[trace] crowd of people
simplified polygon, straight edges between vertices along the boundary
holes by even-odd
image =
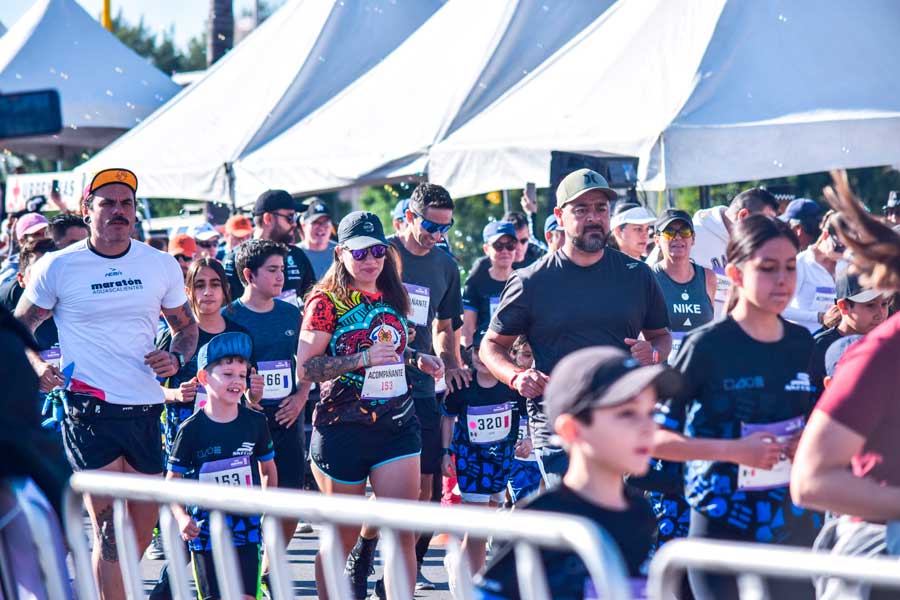
[[[122,167],[98,172],[84,192],[80,214],[22,214],[14,224],[17,252],[3,264],[0,302],[20,320],[15,330],[36,376],[16,387],[32,421],[43,404],[49,439],[72,469],[132,473],[220,484],[372,496],[374,512],[381,497],[438,502],[453,496],[474,506],[550,511],[585,517],[609,532],[638,591],[653,553],[669,539],[695,537],[865,554],[899,553],[900,491],[896,357],[900,354],[896,293],[900,288],[900,240],[897,195],[891,194],[882,220],[867,213],[839,175],[827,193],[831,211],[811,199],[796,199],[785,207],[762,187],[742,191],[727,205],[690,213],[672,208],[655,215],[646,207],[620,199],[601,174],[581,168],[562,179],[541,233],[532,189],[524,194],[523,209],[483,226],[483,254],[464,278],[445,237],[454,225],[454,200],[441,185],[422,183],[392,211],[393,236],[375,214],[356,210],[338,221],[319,198],[302,205],[283,189],[261,193],[250,216],[233,215],[222,230],[206,223],[163,243],[134,240],[138,176]],[[512,548],[466,537],[462,545],[481,599],[520,598]],[[94,538],[92,566],[104,598],[124,598],[110,498],[91,497],[87,503]],[[219,598],[207,510],[199,506],[173,507],[202,598]],[[261,515],[228,515],[245,597],[256,598],[267,591],[268,563],[261,544]],[[354,598],[368,597],[379,531],[367,524],[339,529]],[[598,597],[584,565],[570,552],[544,551],[550,594],[563,600]],[[680,591],[680,600],[737,598],[735,578],[691,570]],[[433,534],[402,533],[398,538],[410,588],[434,589],[421,568]],[[773,598],[838,597],[841,582],[774,581]],[[157,518],[156,506],[128,503],[139,546],[151,545]],[[285,541],[309,524],[282,519]],[[315,576],[320,597],[328,597],[318,556]],[[152,597],[168,595],[165,571]],[[59,504],[58,476],[46,493]],[[376,598],[392,586],[373,582]]]

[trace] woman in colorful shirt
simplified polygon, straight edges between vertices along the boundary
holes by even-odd
[[[420,432],[406,377],[407,363],[439,379],[444,373],[440,359],[407,348],[410,301],[400,279],[398,258],[386,241],[380,221],[375,214],[359,211],[347,215],[340,223],[334,263],[306,301],[298,349],[298,375],[304,381],[321,383],[320,399],[314,410],[310,454],[314,475],[322,493],[364,495],[368,478],[377,497],[414,500],[419,497]],[[400,534],[410,589],[416,572],[413,533]],[[349,553],[357,537],[358,527],[345,527],[340,534],[345,553]],[[317,555],[317,581],[320,597],[326,597],[320,561]]]

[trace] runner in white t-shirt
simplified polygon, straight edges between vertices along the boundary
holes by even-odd
[[[83,203],[85,218],[90,227],[90,237],[57,252],[47,254],[33,266],[30,281],[16,309],[16,316],[33,330],[52,314],[58,328],[62,356],[59,368],[45,363],[36,355],[29,357],[41,380],[42,390],[64,385],[68,406],[62,434],[68,459],[75,470],[100,470],[127,473],[162,474],[164,466],[158,419],[165,399],[156,378],[174,375],[195,350],[199,332],[185,294],[182,273],[174,258],[129,238],[136,220],[137,177],[127,169],[107,169],[96,174],[86,191]],[[125,597],[118,563],[111,500],[91,497],[88,507],[94,531],[93,573],[100,583],[103,598]],[[141,551],[149,542],[157,514],[157,506],[128,502]],[[173,333],[169,351],[156,350],[153,342],[161,310]]]

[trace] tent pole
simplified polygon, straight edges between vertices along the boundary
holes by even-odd
[[[701,209],[705,209],[710,207],[710,187],[705,185],[699,187],[699,203]]]
[[[229,202],[232,215],[237,214],[234,171],[231,163],[227,161],[224,165],[227,181]]]

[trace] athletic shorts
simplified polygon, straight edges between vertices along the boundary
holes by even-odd
[[[166,461],[171,454],[176,435],[182,423],[194,414],[194,402],[173,402],[165,404],[165,424],[164,428]]]
[[[128,464],[138,472],[146,474],[158,474],[164,471],[163,446],[160,431],[160,417],[163,404],[130,406],[114,405],[83,394],[67,393],[69,413],[63,421],[62,432],[64,446],[69,463],[75,471],[99,469],[108,465],[120,457],[124,457]]]
[[[406,409],[382,417],[377,424],[369,425],[358,423],[341,423],[313,428],[310,446],[310,459],[314,467],[336,482],[346,484],[357,484],[364,483],[372,470],[394,461],[421,454],[421,440],[418,422],[414,418],[412,407],[407,405]]]
[[[502,505],[506,499],[506,489],[492,494],[483,494],[477,493],[461,492],[461,498],[463,502],[470,503],[480,503],[485,504],[489,502],[493,502],[496,504]]]
[[[527,461],[515,459],[513,462],[508,485],[511,500],[513,504],[523,500],[539,490],[542,477],[540,470],[536,461]]]
[[[505,494],[511,471],[514,453],[513,442],[508,442],[490,446],[490,450],[477,444],[461,443],[458,438],[453,445],[457,481],[461,496],[465,500],[467,493],[486,497],[499,493]]]
[[[305,479],[305,441],[302,435],[302,411],[298,418],[291,427],[285,428],[277,423],[275,416],[279,409],[277,405],[263,407],[272,439],[275,453],[275,463],[278,473],[278,488],[303,489]]]
[[[442,471],[441,467],[442,457],[441,424],[441,415],[435,398],[414,398],[417,418],[420,424],[421,436],[421,451],[420,472],[424,475],[440,475]]]
[[[196,584],[198,599],[203,600],[211,600],[221,598],[221,595],[216,577],[212,551],[191,551],[191,560]],[[235,547],[238,561],[238,569],[241,576],[242,593],[256,598],[260,587],[261,571],[261,559],[260,547],[257,543]]]
[[[562,447],[547,447],[535,448],[535,454],[545,485],[545,489],[551,489],[556,487],[561,484],[563,476],[568,469],[569,459],[567,454]]]

